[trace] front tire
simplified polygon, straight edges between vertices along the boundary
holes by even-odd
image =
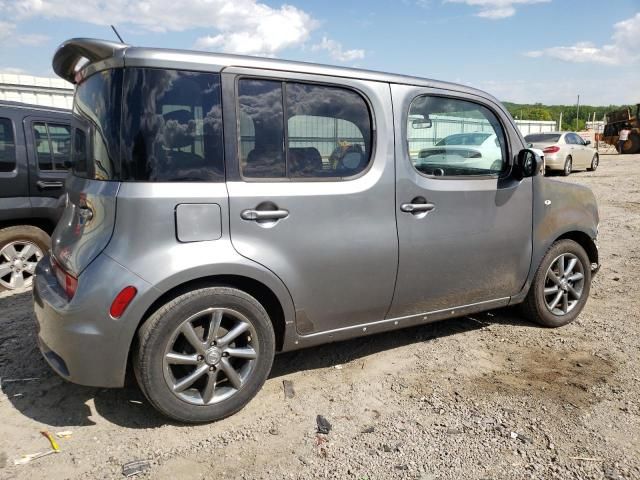
[[[572,157],[570,156],[565,160],[565,164],[562,173],[563,176],[568,176],[571,174],[572,170]]]
[[[174,299],[155,312],[140,328],[138,336],[138,347],[134,352],[134,370],[141,389],[152,405],[167,417],[186,423],[197,423],[219,420],[235,413],[244,407],[259,391],[269,375],[275,352],[275,336],[269,316],[260,303],[245,292],[229,287],[210,287],[192,291]]]
[[[595,154],[592,159],[592,161],[589,170],[591,171],[595,171],[597,168],[599,164],[599,155],[597,154]]]
[[[529,291],[522,306],[524,315],[530,320],[547,327],[559,327],[571,323],[580,313],[584,307],[590,292],[591,278],[591,264],[585,251],[576,241],[565,239],[554,243],[544,256],[537,271]]]

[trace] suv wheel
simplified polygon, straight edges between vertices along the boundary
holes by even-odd
[[[196,290],[179,296],[155,312],[141,327],[138,336],[139,344],[134,353],[134,368],[139,385],[151,404],[166,416],[184,422],[193,423],[219,420],[239,411],[256,395],[266,380],[271,369],[275,351],[275,335],[268,314],[259,302],[245,292],[229,287],[210,287]]]
[[[590,291],[591,277],[590,261],[584,249],[575,241],[566,239],[554,243],[542,260],[523,305],[524,315],[531,320],[548,327],[560,327],[573,321],[579,314],[585,305]]]
[[[565,164],[563,170],[563,176],[569,176],[572,171],[572,157],[570,156],[566,158]]]
[[[32,226],[15,226],[0,229],[0,290],[13,290],[31,286],[36,265],[50,246],[50,238],[42,229]]]
[[[598,154],[595,154],[592,159],[592,161],[589,170],[591,171],[595,171],[597,168],[599,164],[599,158]]]

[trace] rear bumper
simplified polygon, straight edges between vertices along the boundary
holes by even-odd
[[[553,170],[564,170],[565,158],[559,155],[555,154],[545,154],[545,168]]]
[[[150,289],[150,285],[105,255],[101,255],[84,271],[78,280],[78,289],[72,300],[68,301],[51,270],[48,255],[38,264],[33,286],[34,308],[36,317],[39,347],[46,361],[59,375],[72,382],[88,386],[109,387],[119,387],[123,385],[131,340],[142,315],[136,301]],[[108,312],[112,301],[122,288],[129,285],[135,286],[139,293],[129,306],[124,315],[118,320],[111,318]]]

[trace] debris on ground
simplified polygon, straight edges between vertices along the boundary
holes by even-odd
[[[132,461],[127,463],[122,466],[122,473],[125,477],[129,477],[137,475],[142,473],[149,469],[151,466],[150,460],[138,460]]]
[[[48,450],[50,451],[37,452],[39,453],[25,455],[21,458],[17,460],[14,460],[14,465],[23,465],[40,458],[53,454],[58,453],[58,451],[54,450]]]
[[[59,452],[60,450],[59,446],[55,440],[52,434],[47,431],[41,431],[41,433],[44,437],[48,439],[50,443],[52,448],[55,452]]]
[[[30,382],[40,380],[40,378],[38,377],[29,377],[31,378],[26,378],[10,379],[0,378],[0,385],[4,384],[13,383]]]
[[[328,434],[332,428],[332,426],[328,420],[323,416],[321,415],[317,415],[316,421],[317,425],[317,429],[318,433],[323,434]]]
[[[59,438],[63,439],[71,437],[73,434],[73,432],[71,431],[59,431],[61,432],[56,432],[56,436]]]
[[[339,370],[343,369],[343,365],[337,364],[339,365],[335,365],[334,368],[334,369]]]
[[[293,398],[295,395],[295,391],[293,386],[293,382],[289,380],[283,380],[283,387],[285,398],[288,399]]]
[[[374,426],[370,426],[365,428],[360,432],[364,434],[374,433],[375,429],[375,427]]]

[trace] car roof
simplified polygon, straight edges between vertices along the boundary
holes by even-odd
[[[36,112],[48,112],[52,113],[61,114],[71,115],[71,111],[68,109],[31,104],[19,102],[11,101],[0,100],[0,109],[9,109],[28,110]]]
[[[500,104],[498,100],[486,92],[464,85],[411,76],[380,72],[369,70],[259,57],[195,51],[140,47],[104,40],[85,38],[74,38],[63,43],[57,50],[53,59],[53,70],[61,77],[73,83],[77,83],[99,69],[132,66],[159,68],[171,68],[218,72],[230,67],[252,68],[322,75],[428,87],[462,92],[486,98]],[[78,71],[78,65],[82,65]]]

